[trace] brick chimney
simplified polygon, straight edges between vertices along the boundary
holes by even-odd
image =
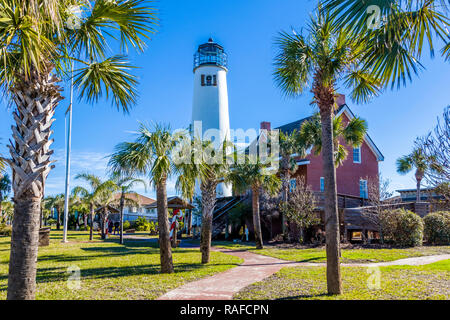
[[[343,94],[339,94],[336,100],[338,107],[340,107],[346,104],[346,96]]]
[[[264,130],[271,131],[271,122],[261,122],[260,128],[262,129],[260,130]]]

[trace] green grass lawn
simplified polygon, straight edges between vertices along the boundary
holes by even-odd
[[[51,246],[39,248],[37,279],[37,299],[154,299],[168,291],[185,283],[229,269],[242,262],[241,259],[216,252],[211,252],[211,263],[207,265],[200,265],[201,256],[198,250],[178,248],[173,251],[173,257],[175,269],[175,274],[160,274],[159,251],[155,242],[126,240],[124,247],[119,245],[116,238],[102,242],[97,234],[93,242],[88,241],[89,237],[88,232],[70,232],[68,238],[70,244],[61,244],[62,232],[51,231]],[[8,266],[10,241],[10,237],[0,237],[0,299],[6,299]],[[67,270],[71,267],[80,268],[81,276],[81,289],[70,289],[67,284],[76,284],[72,281],[68,281],[70,275]]]
[[[342,263],[357,263],[384,262],[393,261],[406,258],[424,256],[444,254],[450,254],[450,246],[433,246],[428,247],[404,248],[380,249],[342,249]],[[256,250],[254,245],[249,244],[226,242],[212,242],[217,247],[235,250],[248,250],[255,253],[272,257],[284,260],[300,262],[326,262],[326,255],[324,247],[320,248],[300,248],[302,249],[290,248],[287,249],[267,246],[261,250]]]
[[[447,260],[424,266],[395,266],[379,268],[380,276],[379,288],[370,287],[368,283],[376,283],[371,281],[376,273],[368,273],[370,269],[359,267],[342,267],[343,289],[344,293],[339,296],[327,296],[326,291],[326,267],[304,267],[284,268],[277,273],[261,282],[250,285],[235,295],[234,299],[251,300],[281,299],[286,300],[309,299],[379,300],[426,299],[450,299],[450,260]]]

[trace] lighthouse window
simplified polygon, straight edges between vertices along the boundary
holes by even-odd
[[[211,86],[212,84],[212,76],[208,75],[206,78],[206,84],[207,86]]]
[[[201,86],[205,86],[205,75],[201,75]]]
[[[215,75],[213,75],[213,86],[217,86],[217,76]]]

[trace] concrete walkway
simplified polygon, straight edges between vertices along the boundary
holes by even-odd
[[[270,276],[285,267],[312,266],[324,266],[324,263],[305,263],[288,261],[282,260],[245,251],[212,248],[212,250],[221,252],[242,258],[244,261],[241,265],[210,277],[205,278],[197,281],[191,282],[173,290],[158,298],[158,300],[231,300],[234,295],[242,289],[251,284],[262,280]],[[366,266],[364,267],[375,266],[410,265],[424,265],[444,260],[450,259],[450,254],[444,255],[409,258],[390,262],[363,264],[342,264],[342,266]]]

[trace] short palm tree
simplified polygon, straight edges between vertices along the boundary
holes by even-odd
[[[200,185],[202,210],[201,239],[200,248],[202,255],[201,262],[204,264],[209,263],[213,223],[213,217],[217,196],[217,188],[219,184],[228,182],[229,166],[227,159],[227,151],[230,147],[229,142],[223,142],[218,146],[210,141],[200,141],[196,136],[192,141],[188,161],[177,164],[177,169],[179,176],[177,182],[177,187],[187,199],[192,199],[194,195],[196,180]],[[198,155],[202,155],[199,159]]]
[[[156,22],[155,11],[146,0],[47,0],[0,0],[0,70],[0,85],[3,93],[9,95],[15,107],[14,118],[16,123],[12,134],[14,142],[9,145],[11,159],[6,159],[13,172],[15,208],[12,239],[7,299],[34,299],[40,209],[46,179],[52,167],[51,134],[55,109],[63,98],[61,80],[73,80],[81,98],[93,103],[106,94],[117,108],[127,112],[136,101],[136,77],[129,73],[130,66],[124,55],[129,47],[141,52],[145,47],[145,42],[153,31]],[[109,56],[109,50],[117,44],[122,55]],[[81,18],[76,16],[77,7],[84,13]],[[78,64],[71,79],[71,69],[74,64]]]
[[[365,120],[358,118],[354,118],[345,125],[344,124],[341,117],[334,117],[332,126],[333,130],[333,139],[335,154],[335,166],[337,167],[343,164],[343,162],[347,159],[348,153],[347,148],[341,144],[341,140],[347,145],[356,148],[361,146],[367,133],[367,124]],[[322,127],[319,113],[315,114],[311,119],[303,123],[300,132],[301,140],[308,146],[313,148],[316,155],[320,155],[322,151]]]
[[[289,133],[285,133],[281,131],[279,136],[279,140],[280,148],[279,146],[281,160],[280,161],[280,174],[282,182],[282,199],[285,203],[288,200],[289,186],[291,178],[291,174],[295,172],[298,168],[297,164],[293,155],[300,157],[304,157],[306,153],[307,146],[301,138],[300,132],[297,130],[292,131],[294,132]],[[282,232],[285,237],[287,235],[285,215],[283,213],[281,218],[282,222]]]
[[[152,130],[142,123],[139,129],[139,134],[136,142],[127,142],[117,145],[115,151],[108,164],[113,171],[121,171],[129,174],[148,175],[151,183],[156,189],[159,236],[160,255],[161,261],[161,273],[174,273],[173,265],[169,229],[167,195],[167,179],[174,173],[175,169],[172,159],[172,151],[178,142],[177,137],[170,132],[170,127],[158,124],[154,125]]]
[[[233,183],[234,189],[241,193],[251,189],[252,193],[252,198],[253,220],[255,239],[257,249],[263,249],[263,243],[260,218],[260,193],[262,189],[271,195],[275,195],[279,192],[281,185],[281,180],[277,177],[275,172],[271,171],[266,164],[261,163],[258,159],[251,159],[251,157],[246,157],[245,163],[234,165],[230,173],[229,178]]]
[[[6,199],[4,199],[11,190],[11,182],[9,177],[7,173],[1,174],[0,172],[0,220],[2,216],[2,205],[1,203]]]
[[[98,200],[98,207],[99,205],[98,212],[99,217],[101,232],[101,238],[106,240],[106,231],[108,227],[107,222],[109,215],[109,208],[113,206],[116,202],[115,193],[119,190],[117,185],[115,183],[109,180],[106,182],[109,186],[103,190],[99,195]]]
[[[115,183],[120,193],[119,207],[120,213],[120,244],[124,244],[123,237],[123,221],[124,217],[123,213],[126,202],[129,200],[129,195],[133,194],[137,195],[138,194],[132,190],[138,184],[142,185],[146,190],[147,186],[145,181],[141,179],[136,178],[131,175],[123,174],[119,171],[112,174],[111,180]]]
[[[90,234],[89,238],[91,242],[93,239],[93,224],[95,216],[95,209],[99,206],[100,200],[103,194],[114,188],[114,183],[108,180],[106,181],[102,181],[101,178],[95,175],[87,173],[83,173],[77,175],[74,179],[82,181],[88,184],[89,188],[88,189],[84,187],[80,186],[75,187],[72,191],[72,195],[74,198],[78,198],[89,206],[90,216]]]
[[[60,230],[62,213],[63,213],[65,197],[64,194],[58,194],[58,195],[47,197],[46,200],[49,206],[49,207],[53,208],[54,212],[55,210],[57,215],[56,222],[57,230]]]
[[[368,38],[373,38],[372,43],[376,44],[368,55],[373,63],[379,60],[380,55],[384,56],[385,64],[390,65],[393,61],[397,62],[391,67],[387,68],[379,64],[378,70],[383,74],[384,83],[397,80],[405,82],[412,69],[415,73],[414,63],[408,57],[406,53],[411,53],[417,58],[421,57],[424,46],[428,45],[431,55],[434,56],[436,40],[443,43],[442,54],[446,60],[450,59],[450,52],[449,29],[450,25],[448,0],[379,0],[371,1],[349,0],[322,0],[325,10],[332,12],[336,23],[341,28],[348,27],[355,33],[366,33]],[[380,20],[376,15],[379,8]]]
[[[426,172],[431,169],[430,163],[429,163],[428,159],[421,149],[417,148],[418,149],[413,150],[411,154],[402,157],[397,160],[397,173],[404,175],[410,172],[415,168],[416,170],[415,174],[417,191],[416,192],[416,201],[419,202],[421,201],[421,183],[423,179]]]
[[[341,82],[352,91],[351,98],[358,103],[367,101],[372,97],[377,95],[382,87],[381,79],[369,69],[365,67],[364,57],[366,52],[371,49],[365,39],[355,37],[346,30],[335,27],[335,21],[327,14],[323,10],[319,9],[317,17],[313,17],[308,27],[308,35],[282,33],[277,41],[280,51],[275,60],[275,81],[286,95],[295,96],[302,94],[310,85],[314,96],[313,101],[318,107],[320,114],[322,130],[322,137],[321,142],[322,148],[323,168],[325,180],[325,206],[327,266],[327,277],[328,293],[333,294],[340,294],[342,290],[340,271],[340,244],[339,221],[337,205],[337,198],[334,141],[333,134],[333,120],[336,104],[336,87]]]

